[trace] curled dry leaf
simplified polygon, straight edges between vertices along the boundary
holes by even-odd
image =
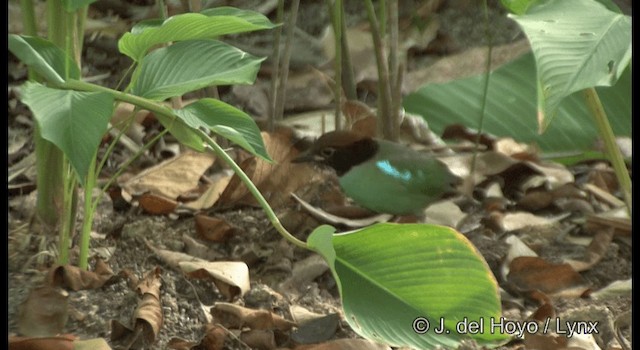
[[[149,249],[153,251],[156,255],[159,258],[163,261],[168,265],[177,270],[180,270],[180,263],[186,261],[192,261],[197,262],[205,260],[180,252],[177,252],[158,248],[154,247],[149,241],[145,239],[145,243]]]
[[[298,326],[292,335],[292,339],[298,343],[308,344],[312,343],[316,343],[327,340],[333,337],[340,323],[341,318],[339,313],[321,314],[314,313],[297,304],[290,307],[290,312],[294,320]]]
[[[294,291],[307,286],[314,280],[326,272],[329,268],[327,262],[320,256],[316,254],[313,254],[308,257],[294,263],[291,276],[281,284],[279,289],[285,291]]]
[[[75,266],[67,265],[58,265],[51,268],[48,273],[47,278],[48,283],[52,286],[58,286],[64,288],[68,288],[75,291],[87,289],[94,289],[102,287],[106,282],[114,276],[114,274],[110,267],[100,259],[97,259],[94,271],[87,271]]]
[[[585,260],[581,261],[569,259],[566,259],[565,262],[572,266],[576,271],[580,272],[588,270],[596,264],[603,258],[607,251],[613,238],[614,228],[609,228],[600,231],[594,236],[585,253]]]
[[[319,208],[314,207],[292,192],[291,195],[307,212],[320,221],[334,225],[343,225],[354,228],[359,228],[382,222],[387,222],[394,216],[389,214],[377,214],[370,217],[359,219],[354,219],[344,218],[327,212]]]
[[[247,345],[252,349],[262,349],[267,350],[276,349],[277,346],[274,333],[272,330],[260,329],[249,329],[251,330],[243,331],[240,335],[240,340]]]
[[[554,224],[569,216],[571,213],[564,213],[551,218],[539,216],[526,212],[514,212],[512,213],[508,213],[503,216],[500,225],[503,231],[510,231],[539,226],[549,226]]]
[[[68,292],[60,288],[47,285],[31,290],[28,297],[20,306],[18,324],[19,333],[26,336],[39,337],[44,337],[53,336],[62,333],[68,318]]]
[[[8,342],[8,348],[11,350],[33,350],[44,349],[67,350],[72,350],[76,349],[74,344],[75,336],[71,335],[60,335],[62,336],[48,337],[28,337],[10,336]]]
[[[132,348],[136,349],[148,347],[156,341],[159,332],[163,324],[163,315],[160,297],[161,277],[161,269],[158,267],[150,271],[140,280],[136,290],[141,297],[136,308],[133,312],[131,326],[124,325],[116,320],[112,320],[112,325],[111,340],[116,343],[123,344],[127,349]]]
[[[247,265],[243,262],[218,262],[196,261],[184,261],[179,263],[179,267],[187,276],[195,278],[204,278],[211,279],[219,290],[228,300],[232,300],[245,294],[250,288],[250,284],[249,271]]]
[[[164,197],[164,196],[151,193],[144,193],[138,196],[132,197],[137,200],[141,208],[146,212],[150,214],[157,215],[167,215],[173,213],[176,209],[179,203],[174,200]]]
[[[215,159],[213,155],[209,153],[200,153],[193,151],[188,151],[163,162],[144,171],[121,184],[122,189],[131,195],[138,195],[149,192],[155,194],[174,200],[184,193],[187,193],[197,187],[200,179],[206,170],[213,164]]]
[[[287,331],[296,325],[294,322],[287,320],[280,316],[267,310],[256,310],[247,308],[234,304],[218,302],[211,309],[211,313],[217,322],[229,329],[240,329],[246,327],[256,330],[272,330]]]
[[[202,350],[224,350],[225,341],[229,336],[229,332],[223,327],[219,325],[209,323],[205,325],[205,334],[198,344],[197,343],[178,338],[173,338],[169,341],[168,346],[169,349],[180,350],[203,349]]]
[[[588,289],[585,281],[580,274],[573,269],[569,264],[554,264],[538,257],[529,257],[523,256],[513,259],[509,267],[509,273],[507,276],[507,281],[509,285],[520,291],[526,291],[539,290],[545,293],[554,294],[558,294],[562,292],[569,291],[581,294]]]
[[[294,192],[300,187],[318,179],[318,175],[314,168],[305,164],[294,164],[289,162],[300,153],[294,146],[295,142],[292,129],[281,128],[273,133],[262,132],[263,138],[267,152],[275,162],[271,164],[253,157],[248,159],[241,163],[241,167],[264,196],[271,206],[277,210],[290,204],[289,193]],[[256,201],[235,174],[219,200],[224,206],[239,205],[257,205]]]
[[[237,228],[233,226],[227,221],[223,219],[212,217],[202,214],[198,214],[195,218],[196,231],[201,238],[209,241],[221,243],[226,241],[237,232]]]

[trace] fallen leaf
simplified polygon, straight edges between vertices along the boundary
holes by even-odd
[[[217,321],[228,329],[238,329],[245,327],[256,330],[272,330],[276,329],[282,331],[287,331],[296,325],[293,321],[289,321],[278,315],[267,310],[256,310],[229,303],[217,302],[211,309],[211,313]]]
[[[48,283],[52,286],[57,286],[70,289],[76,291],[87,289],[94,289],[102,287],[106,282],[114,276],[114,274],[110,267],[100,259],[97,259],[94,271],[87,271],[76,266],[66,265],[58,265],[51,268],[48,273],[47,278]]]
[[[168,265],[177,270],[180,270],[180,263],[186,261],[201,262],[205,260],[184,253],[161,249],[155,247],[149,242],[145,238],[145,243],[149,249],[153,251],[155,255]]]
[[[233,173],[224,173],[216,177],[212,184],[208,186],[205,192],[200,195],[198,199],[183,204],[179,204],[179,207],[183,207],[195,211],[206,209],[213,207],[216,203],[233,177]]]
[[[211,279],[219,290],[228,300],[232,300],[245,294],[250,288],[250,284],[249,271],[247,265],[243,262],[218,262],[196,261],[184,261],[179,263],[180,268],[187,276],[195,278],[206,278]]]
[[[195,224],[196,232],[200,237],[209,241],[221,243],[221,242],[225,242],[239,230],[236,227],[232,226],[229,222],[223,219],[212,217],[202,214],[198,214],[195,218]]]
[[[138,202],[141,208],[146,212],[150,214],[157,215],[166,215],[174,213],[179,204],[174,200],[165,197],[161,195],[157,195],[152,193],[145,193],[134,197]]]
[[[595,292],[591,293],[590,297],[594,299],[598,299],[600,300],[610,298],[615,298],[621,296],[630,296],[632,292],[632,282],[631,278],[626,280],[619,280],[612,282],[608,285]]]
[[[111,341],[122,345],[123,343],[125,348],[147,348],[156,341],[160,330],[163,324],[163,313],[160,298],[161,276],[161,269],[157,267],[148,272],[140,281],[136,289],[141,298],[132,316],[131,326],[125,325],[116,320],[112,320],[111,325]]]
[[[31,290],[28,296],[21,304],[18,319],[18,329],[20,334],[32,337],[50,337],[62,333],[66,324],[68,317],[68,292],[60,288],[45,285]]]
[[[48,337],[32,337],[10,336],[8,342],[8,348],[11,350],[43,350],[47,349],[64,350],[72,350],[76,349],[74,342],[76,336],[68,335],[60,335],[62,336]]]
[[[331,339],[335,334],[340,323],[340,315],[336,313],[325,315],[313,314],[306,310],[300,307],[294,309],[292,308],[292,314],[298,325],[297,329],[291,334],[291,339],[300,344],[309,344],[322,342]],[[300,316],[302,312],[304,312],[304,316]]]
[[[545,293],[554,294],[567,290],[575,288],[583,291],[589,289],[585,286],[586,282],[579,273],[578,273],[568,264],[554,264],[538,257],[530,257],[523,256],[513,259],[509,267],[509,272],[507,276],[507,282],[518,290],[525,291],[539,290]]]
[[[565,262],[572,266],[576,271],[580,272],[588,270],[596,264],[603,258],[607,251],[613,238],[613,228],[609,228],[601,231],[596,234],[587,248],[584,261],[580,261],[571,259],[565,259]]]
[[[538,226],[549,226],[554,224],[569,216],[571,213],[565,213],[551,218],[539,216],[526,212],[514,212],[512,213],[506,213],[502,218],[501,226],[503,230],[507,232]]]
[[[193,151],[187,151],[173,158],[167,160],[157,165],[145,170],[132,178],[121,184],[122,189],[132,195],[138,195],[148,192],[174,200],[181,195],[190,191],[197,187],[200,179],[205,171],[214,163],[215,157],[210,153],[200,153]]]
[[[292,291],[299,290],[299,288],[305,288],[314,280],[326,272],[329,268],[325,260],[320,256],[316,254],[313,254],[308,257],[294,263],[291,275],[288,279],[281,283],[279,289],[285,291]]]
[[[277,346],[274,333],[272,330],[260,329],[249,329],[251,330],[243,331],[240,335],[240,340],[252,349],[262,349],[267,350],[276,349]]]
[[[267,151],[274,160],[273,165],[253,157],[243,162],[241,166],[250,179],[258,188],[265,198],[274,209],[285,207],[290,203],[289,193],[293,192],[302,186],[314,181],[318,181],[317,172],[313,167],[306,164],[296,164],[289,162],[300,153],[294,146],[292,130],[282,128],[273,133],[262,132],[262,134]],[[257,202],[235,174],[231,181],[221,196],[220,201],[226,206],[239,204],[256,206]]]

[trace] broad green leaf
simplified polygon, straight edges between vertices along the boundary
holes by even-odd
[[[559,152],[592,150],[598,138],[593,119],[585,104],[584,99],[581,93],[572,94],[559,105],[556,119],[541,136],[538,132],[536,117],[536,97],[535,60],[530,52],[492,72],[489,87],[483,131],[500,137],[511,137],[518,141],[537,145],[545,152]],[[473,128],[477,128],[481,110],[484,76],[477,76],[439,84],[429,84],[404,98],[403,105],[408,112],[422,115],[434,132],[441,134],[446,126],[457,123]],[[615,134],[621,136],[631,136],[631,73],[629,67],[614,87],[596,87]]]
[[[59,48],[49,41],[41,38],[21,35],[9,34],[9,50],[19,59],[32,68],[41,76],[52,83],[61,84],[68,78],[77,79],[80,77],[80,72],[76,64]]]
[[[517,14],[522,14],[526,12],[526,11],[531,5],[540,0],[501,0],[502,5],[511,12]]]
[[[46,87],[36,83],[26,83],[22,89],[23,96],[22,101],[31,109],[38,124],[42,137],[59,147],[67,157],[83,183],[87,177],[91,161],[95,157],[102,138],[107,129],[113,110],[113,104],[114,100],[111,94],[103,92],[83,92],[68,90],[60,90]]]
[[[309,238],[310,246],[328,260],[337,282],[339,286],[346,319],[355,331],[370,339],[396,346],[408,346],[420,349],[432,349],[438,346],[455,347],[464,339],[473,339],[480,344],[489,345],[505,342],[510,336],[495,331],[490,322],[501,322],[501,308],[497,283],[483,258],[463,235],[447,227],[419,224],[378,224],[355,232],[330,236],[332,228],[322,227],[313,232]],[[465,323],[469,325],[474,322],[483,323],[477,332],[457,332]],[[423,334],[414,332],[413,325],[424,326],[427,320],[431,326]],[[442,334],[437,334],[436,330],[442,323],[444,327]],[[332,238],[332,246],[326,242]]]
[[[81,8],[89,5],[98,0],[64,0],[64,4],[66,11],[71,12],[75,11]]]
[[[594,0],[548,0],[530,8],[525,15],[510,16],[519,23],[529,40],[536,60],[537,76],[540,82],[539,115],[539,126],[542,131],[547,128],[561,101],[573,93],[590,87],[614,85],[629,63],[631,56],[631,17],[610,11],[603,5]]]
[[[242,147],[249,152],[271,162],[271,159],[266,151],[260,131],[255,122],[249,115],[238,109],[219,100],[208,98],[203,98],[181,109],[174,111],[186,124],[193,128],[205,128],[211,130],[215,133],[226,138]]]
[[[164,21],[161,25],[156,26],[157,22],[146,22],[143,28],[137,28],[131,33],[125,33],[119,41],[118,45],[120,52],[130,57],[135,61],[140,61],[147,51],[157,45],[177,41],[201,39],[208,39],[223,35],[269,29],[276,27],[266,17],[254,11],[225,8],[205,10],[201,13],[189,13],[173,16]]]
[[[132,90],[134,94],[153,100],[163,100],[170,97],[177,96],[205,87],[215,85],[250,84],[254,82],[261,63],[264,59],[255,57],[227,44],[214,40],[194,40],[179,42],[168,47],[156,50],[143,59],[139,68],[138,78]]]
[[[203,152],[205,149],[204,142],[196,132],[181,119],[178,117],[171,118],[158,114],[154,114],[160,123],[182,144],[190,148],[199,152]]]

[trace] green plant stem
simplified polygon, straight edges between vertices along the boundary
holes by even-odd
[[[342,66],[342,74],[343,82],[342,87],[347,100],[357,100],[357,91],[353,69],[353,65],[349,48],[344,6],[341,7],[341,23],[340,23],[342,34],[341,38],[342,58],[343,65]]]
[[[220,146],[205,133],[198,129],[198,133],[213,150],[216,155],[228,164],[245,185],[264,210],[271,223],[282,236],[294,245],[304,249],[310,249],[305,242],[298,239],[286,230],[277,217],[277,216],[266,200],[244,172],[242,170]]]
[[[269,122],[268,124],[269,130],[274,131],[276,121],[282,119],[282,115],[277,115],[276,110],[276,103],[279,89],[280,79],[280,73],[279,73],[281,61],[280,43],[282,35],[282,28],[284,8],[284,0],[278,0],[276,19],[277,24],[281,24],[275,29],[274,37],[273,60],[272,64],[273,68],[271,80],[269,115]]]
[[[80,248],[78,265],[81,269],[86,270],[88,266],[89,247],[91,230],[93,222],[93,218],[95,213],[93,209],[93,189],[95,188],[97,175],[95,170],[96,168],[96,156],[94,156],[90,164],[86,180],[84,186],[84,215],[81,234]]]
[[[593,117],[600,136],[603,140],[606,153],[613,167],[620,186],[621,191],[627,207],[628,213],[631,214],[632,205],[631,180],[622,155],[619,148],[616,143],[614,134],[596,90],[594,87],[583,90],[584,97]]]
[[[343,34],[341,24],[343,20],[341,8],[343,7],[342,0],[335,0],[334,2],[332,11],[333,15],[334,42],[335,52],[334,58],[335,80],[334,92],[335,110],[335,129],[338,130],[342,129],[341,125],[342,119],[341,120],[342,94],[342,70],[343,66],[342,39]]]
[[[370,24],[378,73],[378,116],[381,123],[382,133],[385,139],[395,141],[393,128],[394,127],[390,109],[391,105],[391,95],[389,81],[389,74],[386,60],[378,21],[376,17],[374,6],[371,0],[366,0],[365,5],[367,12],[368,19]]]
[[[230,157],[225,151],[202,130],[194,130],[213,150],[220,158],[227,163],[240,178],[264,210],[267,216],[276,230],[291,243],[302,248],[308,249],[306,243],[298,239],[288,232],[280,222],[275,213],[266,200],[244,172]],[[174,112],[169,108],[159,103],[136,96],[124,93],[97,85],[77,80],[70,79],[57,87],[82,91],[98,91],[107,92],[113,95],[115,99],[125,102],[131,103],[139,107],[170,118],[176,118]]]
[[[282,119],[284,112],[284,103],[286,95],[286,86],[288,78],[290,60],[293,43],[294,29],[297,21],[297,17],[300,0],[293,0],[291,6],[289,16],[287,20],[287,25],[285,31],[285,44],[282,56],[282,66],[280,69],[278,92],[276,97],[275,112],[276,119]]]
[[[483,0],[483,4],[485,31],[485,35],[488,42],[488,47],[484,78],[484,82],[479,119],[478,120],[478,130],[475,142],[475,150],[473,153],[470,170],[470,174],[474,174],[475,170],[478,151],[481,139],[485,115],[487,101],[488,99],[488,92],[490,83],[492,56],[492,38],[489,21],[487,1]]]
[[[75,213],[73,200],[75,191],[77,184],[77,178],[73,170],[68,162],[65,162],[66,174],[64,184],[64,194],[63,213]],[[58,259],[59,264],[64,265],[69,263],[69,255],[70,239],[73,228],[72,226],[74,222],[73,218],[62,220],[62,227],[60,233],[60,239]]]
[[[399,46],[399,33],[398,10],[398,0],[389,0],[388,5],[389,50],[389,69],[390,95],[391,99],[390,108],[390,122],[393,126],[392,131],[392,138],[395,140],[399,139],[399,133],[401,122],[400,110],[401,102],[401,93],[402,75],[400,71],[400,61],[398,56],[400,51]]]

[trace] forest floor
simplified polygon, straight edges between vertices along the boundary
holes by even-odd
[[[102,338],[113,348],[123,348],[129,333],[117,324],[128,325],[140,301],[134,287],[139,280],[159,282],[162,320],[147,347],[154,349],[295,349],[303,349],[305,344],[333,344],[331,349],[374,349],[386,347],[362,342],[344,319],[335,281],[323,260],[313,253],[292,246],[275,231],[262,210],[235,183],[228,169],[212,158],[187,152],[168,138],[135,162],[119,177],[118,184],[98,205],[91,242],[91,270],[101,286],[77,291],[45,288],[53,276],[74,276],[72,267],[56,267],[57,237],[40,233],[33,221],[36,199],[32,114],[19,100],[17,88],[26,79],[26,67],[9,55],[9,173],[22,172],[9,181],[8,311],[10,335],[63,334],[82,340]],[[574,179],[563,186],[567,192],[543,190],[528,198],[506,198],[462,207],[459,229],[476,247],[491,268],[502,290],[503,316],[522,322],[537,314],[563,320],[597,322],[598,333],[566,338],[559,331],[512,341],[499,349],[625,349],[630,346],[631,272],[630,220],[596,220],[622,202],[609,164],[601,160],[558,170]],[[432,35],[423,35],[408,52],[405,89],[482,73],[486,54],[485,16],[475,1],[431,1],[419,11]],[[267,197],[287,229],[303,241],[321,222],[306,211],[288,195],[294,191],[318,207],[344,203],[333,173],[287,162],[298,151],[289,128],[281,132],[269,134],[266,144],[271,156],[286,163],[264,170],[276,179],[266,180],[257,171],[251,174]],[[332,76],[323,33],[329,21],[324,1],[301,1],[298,23],[300,34],[293,49],[289,92],[285,105],[285,118],[321,111],[331,113],[333,96],[317,70]],[[97,82],[114,88],[131,62],[117,51],[117,39],[137,19],[153,17],[154,6],[139,0],[135,6],[125,6],[118,0],[92,4],[89,26],[95,26],[86,36],[82,76],[95,77]],[[495,66],[508,61],[529,50],[522,33],[494,1],[489,8]],[[224,286],[216,277],[186,274],[175,261],[184,260],[186,255],[212,261],[244,262],[249,270],[248,289]],[[219,97],[256,117],[263,126],[272,61],[266,60],[254,87],[219,88]],[[196,186],[172,200],[182,203],[167,210],[138,198],[141,189],[176,192],[194,178]],[[529,267],[534,273],[507,278],[503,270],[522,249],[528,249],[540,259]],[[230,41],[258,55],[270,55],[270,33],[234,37]],[[185,206],[218,182],[229,184],[216,204],[192,209]],[[347,2],[347,23],[355,38],[366,30],[364,11],[354,2]],[[262,9],[272,20],[276,14],[271,2],[242,0],[213,2],[248,9]],[[109,178],[132,153],[120,143],[100,178]],[[359,91],[364,101],[371,100],[371,82],[375,80],[371,67],[359,67]],[[502,188],[509,188],[518,176],[534,176],[531,167],[508,168],[501,174]],[[260,327],[251,322],[265,315],[256,312],[263,309],[298,324],[297,329],[278,319]],[[158,132],[159,124],[148,117],[138,130],[141,141]],[[404,1],[400,17],[408,22],[418,2]],[[245,327],[215,326],[222,318],[238,318]],[[302,321],[308,317],[321,323],[321,332]],[[72,259],[77,259],[79,237],[73,238]],[[243,153],[231,151],[238,163],[250,158]],[[367,45],[354,54],[374,56]],[[170,12],[185,11],[176,1]],[[9,23],[11,33],[20,31],[15,22]],[[341,339],[351,343],[334,343]]]

